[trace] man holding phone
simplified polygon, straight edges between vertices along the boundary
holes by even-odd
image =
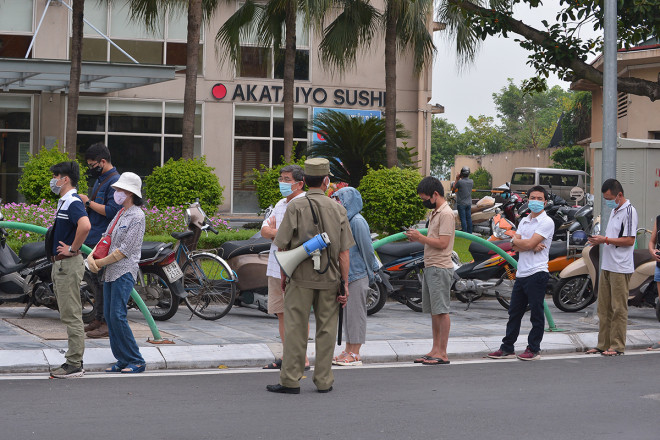
[[[636,210],[624,196],[623,186],[617,179],[607,179],[603,184],[601,190],[606,203],[611,210],[605,236],[597,235],[588,238],[590,245],[603,245],[598,292],[598,304],[597,311],[599,319],[599,330],[597,347],[587,350],[586,354],[601,354],[605,356],[615,356],[622,355],[625,349],[628,309],[629,281],[634,270],[633,255],[638,219]]]

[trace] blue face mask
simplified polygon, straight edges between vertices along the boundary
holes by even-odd
[[[618,206],[618,204],[615,199],[611,200],[609,200],[605,199],[606,206],[611,209],[616,209]]]
[[[537,213],[541,212],[544,208],[544,202],[536,200],[532,200],[528,202],[528,206],[531,212],[536,213]]]
[[[282,195],[282,196],[287,197],[293,193],[293,190],[291,189],[292,183],[284,182],[279,182],[279,189]]]

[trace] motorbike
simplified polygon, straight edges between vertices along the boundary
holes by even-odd
[[[376,274],[375,285],[371,286],[370,291],[367,296],[367,314],[371,315],[381,310],[389,297],[417,312],[421,312],[422,279],[424,267],[424,245],[418,242],[395,242],[380,246],[377,250],[377,259],[382,266]],[[452,260],[455,270],[461,262],[457,253],[452,251]]]
[[[168,320],[176,314],[181,299],[185,298],[186,294],[183,284],[183,273],[176,260],[176,253],[171,243],[155,242],[143,242],[141,249],[141,258],[139,262],[139,269],[137,278],[134,288],[149,310],[154,320],[163,321]],[[138,308],[136,303],[131,299],[128,304],[128,308]]]
[[[563,270],[560,274],[560,281],[553,292],[553,302],[561,310],[567,312],[575,312],[583,309],[595,301],[597,297],[599,273],[599,247],[590,245],[583,248],[582,257],[577,260]],[[660,315],[656,285],[654,281],[655,263],[646,249],[635,249],[633,253],[634,271],[629,282],[629,290],[628,305],[636,307],[648,307],[656,309],[656,316],[660,322]],[[645,228],[637,231],[645,231]]]
[[[0,228],[0,303],[13,303],[26,304],[21,317],[25,317],[29,309],[33,306],[43,306],[58,311],[57,299],[54,293],[51,272],[53,264],[47,257],[44,242],[38,242],[28,243],[22,246],[18,255],[6,244],[8,233],[4,228]],[[91,272],[86,269],[80,287],[80,292],[82,307],[82,316],[85,323],[91,322],[95,316],[95,309],[94,294],[97,286],[93,281]],[[0,213],[0,221],[4,218]]]

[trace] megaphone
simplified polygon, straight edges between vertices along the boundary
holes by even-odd
[[[284,251],[275,251],[274,255],[278,263],[287,277],[291,277],[298,265],[311,256],[314,260],[314,270],[320,270],[320,260],[321,250],[325,249],[330,243],[328,235],[324,232],[313,237],[295,249]]]

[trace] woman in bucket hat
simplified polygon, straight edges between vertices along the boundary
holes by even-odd
[[[122,174],[117,182],[111,186],[115,189],[114,197],[115,202],[123,207],[111,222],[104,236],[110,234],[111,242],[106,258],[93,259],[93,251],[87,259],[91,271],[96,272],[101,268],[105,267],[103,278],[104,313],[108,327],[111,350],[117,360],[115,364],[106,369],[106,372],[137,373],[145,371],[146,365],[127,321],[127,304],[137,276],[142,243],[145,231],[145,215],[140,206],[142,205],[141,190],[142,182],[139,176],[130,172]]]

